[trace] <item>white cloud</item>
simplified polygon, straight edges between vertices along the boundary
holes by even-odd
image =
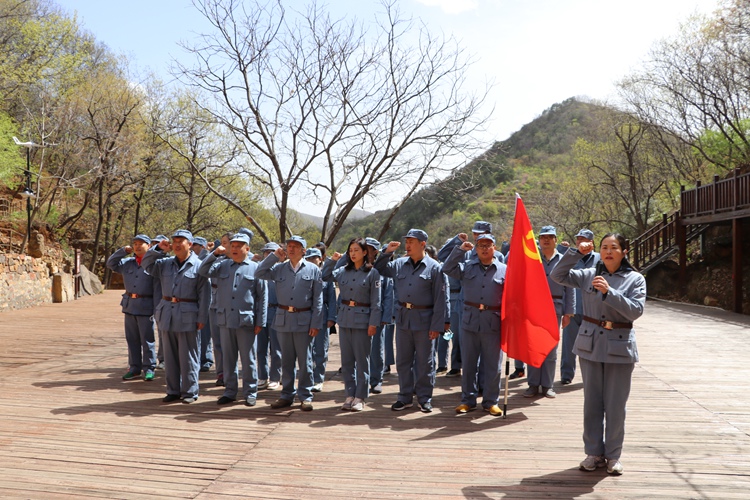
[[[416,0],[417,2],[430,7],[437,7],[447,14],[456,14],[473,10],[478,8],[478,0]]]

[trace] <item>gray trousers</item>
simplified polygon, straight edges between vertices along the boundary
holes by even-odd
[[[608,459],[615,460],[620,459],[624,437],[624,428],[626,412],[626,405],[629,395],[634,363],[601,363],[579,358],[584,390],[584,427],[583,438],[586,455],[603,456]]]
[[[236,399],[238,392],[238,354],[242,364],[243,398],[257,397],[256,337],[253,327],[241,328],[228,328],[220,327],[221,343],[223,347],[223,370],[225,385],[224,396]]]
[[[537,368],[529,365],[527,368],[527,379],[529,387],[536,387],[541,386],[545,388],[551,388],[553,385],[554,378],[557,359],[557,351],[558,345],[557,343],[547,356],[541,367]],[[562,316],[557,316],[558,332],[560,327]]]
[[[156,357],[154,337],[154,323],[150,316],[137,316],[126,313],[124,315],[125,335],[128,348],[129,370],[134,373],[138,374],[145,370],[153,371],[156,363]]]
[[[199,381],[200,356],[198,342],[198,330],[187,332],[175,332],[169,331],[163,332],[165,364],[166,394],[171,395],[179,395],[183,398],[198,397],[199,389]]]
[[[426,403],[431,401],[435,380],[435,340],[430,340],[428,330],[415,331],[398,328],[396,332],[396,365],[398,374],[399,388],[398,401],[409,404],[413,402],[413,397],[416,392],[419,403]]]
[[[563,330],[562,338],[561,361],[560,371],[561,379],[566,379],[573,380],[576,372],[576,355],[572,352],[582,320],[582,314],[575,314],[571,319],[570,323]]]
[[[279,398],[293,401],[296,395],[301,402],[312,401],[313,397],[312,389],[313,385],[313,364],[312,353],[313,337],[309,336],[309,330],[301,332],[277,332],[282,355],[282,390]],[[299,377],[298,390],[294,388],[297,375],[297,366],[299,370]]]
[[[223,363],[222,348],[220,328],[217,324],[217,314],[215,308],[209,308],[209,324],[211,337],[212,341],[216,373],[218,378],[223,378]]]
[[[367,329],[356,329],[340,327],[339,339],[341,354],[342,377],[345,387],[346,396],[365,400],[369,396],[370,370],[370,355],[372,340],[367,333]]]
[[[501,386],[501,376],[502,354],[498,332],[481,332],[463,331],[460,340],[463,365],[462,376],[462,396],[461,403],[471,406],[476,406],[479,392],[477,381],[480,377],[483,381],[482,394],[482,407],[488,408],[498,403]],[[479,375],[477,369],[478,362],[483,375]]]

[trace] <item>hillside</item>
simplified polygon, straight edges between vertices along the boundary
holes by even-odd
[[[457,168],[450,177],[421,190],[405,203],[383,236],[380,231],[391,210],[379,211],[360,220],[348,221],[333,244],[338,249],[353,237],[359,235],[375,236],[384,241],[401,238],[411,226],[425,229],[430,236],[430,243],[439,247],[447,239],[460,232],[467,232],[474,221],[480,219],[492,222],[497,235],[505,240],[509,235],[516,191],[525,199],[535,228],[549,222],[543,219],[535,205],[542,204],[553,188],[556,173],[572,163],[572,149],[577,139],[594,137],[598,121],[596,117],[604,106],[572,98],[552,106],[531,122],[525,125],[505,141],[495,143],[490,149],[463,167]]]

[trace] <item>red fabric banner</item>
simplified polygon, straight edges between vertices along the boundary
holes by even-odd
[[[531,224],[521,197],[517,195],[515,217],[508,258],[505,283],[502,300],[501,349],[511,358],[522,361],[534,367],[540,367],[549,353],[559,342],[559,329],[554,305]]]

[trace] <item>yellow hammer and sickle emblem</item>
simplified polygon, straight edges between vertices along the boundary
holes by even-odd
[[[534,260],[541,260],[536,243],[534,237],[533,230],[530,230],[524,239],[523,246],[525,255],[530,258]],[[527,245],[527,241],[531,241],[531,248]]]

